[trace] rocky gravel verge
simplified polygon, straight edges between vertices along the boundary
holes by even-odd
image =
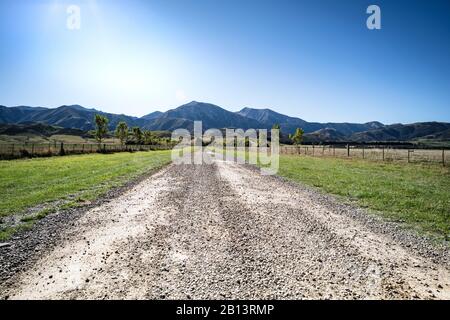
[[[19,231],[6,241],[2,242],[0,246],[0,282],[4,282],[19,272],[26,270],[35,263],[42,254],[52,249],[63,240],[63,232],[67,229],[74,226],[76,221],[83,215],[91,209],[115,199],[119,196],[132,188],[154,174],[156,171],[152,171],[128,182],[120,187],[114,188],[98,199],[80,207],[63,210],[50,214],[42,219],[36,221],[30,230]]]

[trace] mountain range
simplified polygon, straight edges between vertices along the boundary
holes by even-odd
[[[164,112],[156,111],[142,117],[137,117],[107,113],[91,108],[86,108],[79,105],[66,105],[56,108],[52,108],[21,106],[13,107],[0,106],[0,123],[9,124],[41,123],[70,129],[89,130],[93,129],[95,125],[93,121],[95,114],[105,115],[109,120],[109,129],[113,130],[120,121],[124,121],[131,127],[137,126],[149,130],[165,130],[170,131],[180,128],[184,128],[192,131],[194,121],[202,121],[203,130],[214,128],[269,129],[275,124],[279,124],[284,135],[294,132],[296,128],[302,128],[305,132],[305,141],[315,142],[332,141],[351,141],[362,142],[385,141],[408,141],[420,139],[450,140],[450,123],[438,122],[425,122],[409,124],[400,124],[386,125],[376,121],[364,123],[327,123],[309,122],[302,119],[281,114],[269,109],[244,108],[237,112],[232,112],[213,104],[194,101]]]

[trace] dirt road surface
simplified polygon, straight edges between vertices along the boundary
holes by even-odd
[[[450,276],[449,255],[447,250],[435,252],[426,245],[404,236],[399,236],[391,226],[370,217],[364,210],[343,204],[335,199],[304,186],[294,184],[272,176],[262,176],[255,168],[218,160],[210,165],[170,165],[114,199],[91,209],[62,231],[62,241],[54,248],[42,253],[32,267],[20,272],[0,285],[0,297],[12,299],[218,299],[288,298],[293,299],[379,299],[450,299]]]

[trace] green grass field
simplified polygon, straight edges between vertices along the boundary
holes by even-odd
[[[423,234],[443,240],[450,240],[450,168],[436,165],[404,164],[397,164],[373,162],[360,160],[352,160],[329,158],[318,158],[299,156],[281,155],[279,175],[297,181],[319,188],[329,193],[341,196],[345,199],[354,201],[361,206],[369,208],[389,219],[401,222]]]
[[[152,151],[131,153],[126,152],[113,154],[93,154],[20,160],[0,161],[0,218],[16,213],[22,212],[28,209],[45,203],[50,204],[58,202],[57,208],[51,205],[32,217],[25,217],[21,220],[28,226],[35,220],[56,209],[80,205],[103,194],[112,188],[123,184],[142,174],[156,169],[170,162],[170,151]],[[9,227],[0,231],[0,240],[8,237],[14,230]]]

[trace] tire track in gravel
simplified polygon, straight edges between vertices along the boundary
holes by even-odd
[[[8,280],[1,288],[2,295],[18,299],[69,299],[140,298],[145,297],[147,287],[152,285],[156,270],[153,266],[157,260],[162,239],[158,236],[162,228],[167,224],[166,213],[163,208],[158,207],[158,201],[165,191],[169,191],[177,178],[170,175],[171,170],[169,166],[135,186],[120,196],[88,211],[69,228],[61,238],[65,239],[61,244],[45,254],[36,262],[32,268]],[[150,246],[145,240],[157,234]],[[149,267],[142,270],[141,265],[146,265]]]
[[[240,198],[262,227],[259,231],[254,221],[243,222],[252,232],[250,248],[262,252],[268,268],[278,266],[272,274],[272,278],[279,279],[284,283],[275,293],[281,293],[275,297],[316,298],[371,298],[392,299],[435,298],[448,299],[450,295],[449,251],[443,250],[441,262],[433,262],[403,247],[384,233],[376,233],[360,222],[348,216],[348,211],[357,209],[337,203],[310,189],[288,183],[276,177],[262,176],[254,170],[229,162],[218,162],[220,175],[229,182]],[[232,221],[240,221],[236,216]],[[278,288],[272,284],[271,290]]]
[[[402,245],[385,231],[375,232],[373,228],[352,217],[358,209],[343,205],[306,187],[295,185],[274,177],[260,175],[254,168],[216,160],[212,165],[171,165],[137,185],[119,197],[90,210],[65,231],[63,242],[53,250],[44,254],[32,268],[18,274],[0,286],[1,296],[32,299],[174,299],[343,298],[347,299],[364,298],[400,299],[421,298],[450,298],[448,251],[443,251],[444,258],[430,259]]]

